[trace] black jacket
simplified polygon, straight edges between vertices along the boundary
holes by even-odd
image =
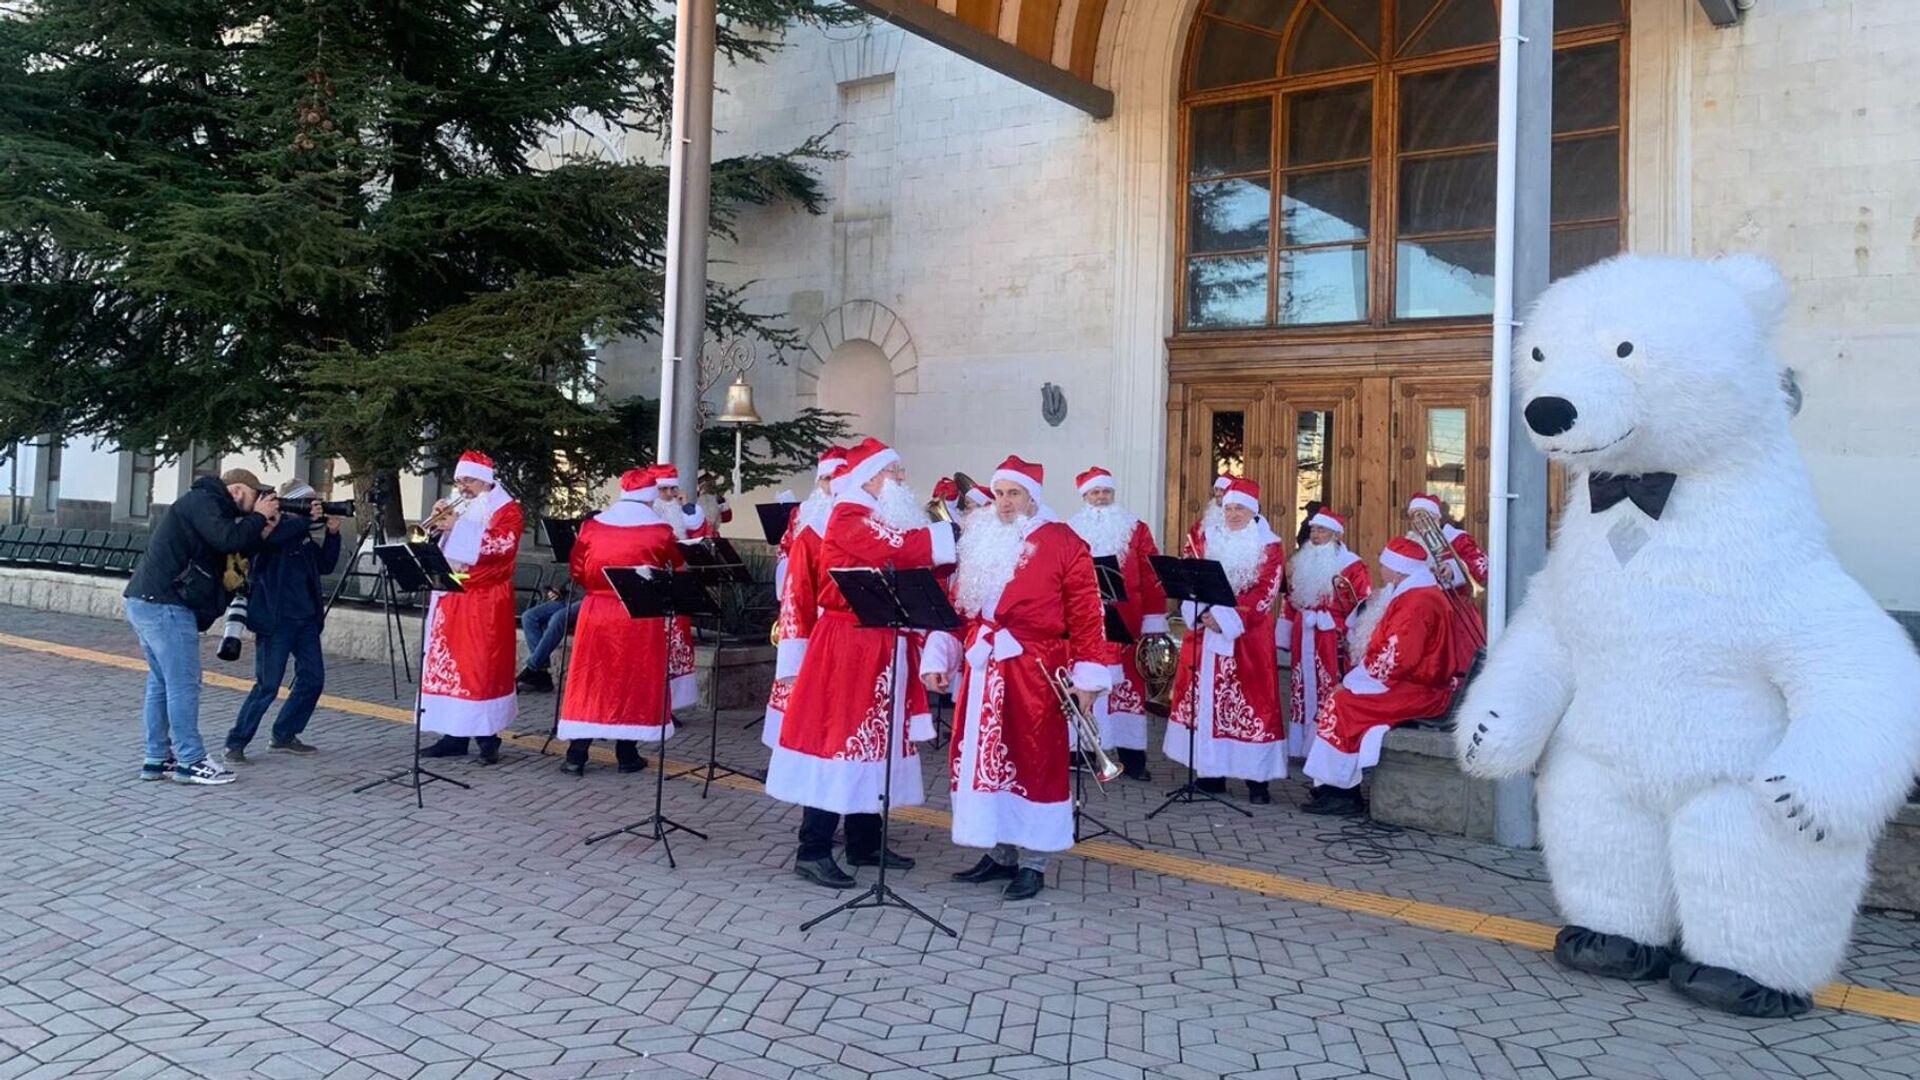
[[[320,620],[325,606],[320,577],[335,570],[342,547],[339,533],[325,532],[320,545],[313,542],[307,516],[285,514],[249,567],[247,624],[259,635],[270,634],[285,621]]]
[[[191,608],[203,631],[221,616],[231,595],[220,585],[228,554],[250,554],[260,548],[266,519],[258,513],[243,513],[217,477],[205,476],[196,479],[187,493],[177,500],[152,533],[148,546],[123,596]],[[212,591],[194,587],[192,582],[204,583],[209,576],[214,584]]]

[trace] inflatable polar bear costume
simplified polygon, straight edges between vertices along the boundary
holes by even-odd
[[[1879,830],[1902,802],[1920,765],[1920,661],[1905,634],[1835,562],[1794,442],[1771,334],[1787,303],[1784,282],[1767,262],[1747,255],[1714,260],[1620,256],[1556,283],[1541,296],[1515,345],[1516,381],[1533,442],[1569,471],[1570,493],[1546,563],[1462,704],[1456,736],[1463,769],[1486,779],[1538,772],[1537,802],[1543,851],[1566,926],[1554,952],[1568,967],[1621,978],[1666,978],[1685,995],[1726,1011],[1757,1016],[1794,1015],[1841,964]]]

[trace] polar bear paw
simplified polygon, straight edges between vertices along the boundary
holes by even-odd
[[[1832,830],[1814,812],[1812,801],[1806,791],[1797,785],[1792,777],[1782,774],[1770,776],[1753,785],[1781,823],[1815,844],[1825,842]]]
[[[1503,719],[1500,712],[1488,708],[1477,714],[1461,717],[1456,730],[1456,747],[1461,767],[1469,774],[1485,778],[1500,778],[1525,773],[1534,769],[1543,748],[1544,740],[1529,737],[1525,726]]]

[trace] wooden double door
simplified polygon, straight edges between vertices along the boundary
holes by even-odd
[[[1345,376],[1320,371],[1263,378],[1189,382],[1176,387],[1167,537],[1178,537],[1203,508],[1215,477],[1223,473],[1247,476],[1262,485],[1264,514],[1290,547],[1308,501],[1326,502],[1348,523],[1348,546],[1372,565],[1387,540],[1404,531],[1404,506],[1412,494],[1423,491],[1442,496],[1456,519],[1478,535],[1486,535],[1489,450],[1488,382],[1484,374],[1383,375],[1375,371]]]

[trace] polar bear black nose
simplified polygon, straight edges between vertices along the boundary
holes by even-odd
[[[1549,437],[1560,435],[1573,427],[1577,418],[1577,410],[1570,401],[1559,397],[1540,397],[1529,402],[1524,409],[1524,416],[1530,428],[1540,436]]]

